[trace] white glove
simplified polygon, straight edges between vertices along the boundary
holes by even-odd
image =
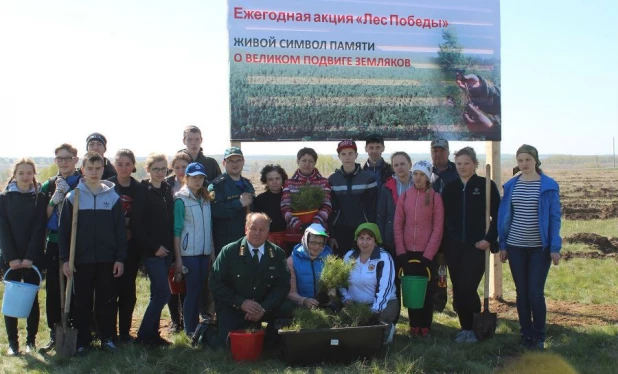
[[[70,188],[68,184],[64,178],[60,177],[58,177],[55,182],[56,184],[56,191],[62,191],[65,195],[70,189]]]
[[[64,199],[66,194],[69,190],[70,188],[68,184],[63,178],[59,177],[56,180],[56,189],[51,199],[53,206],[56,206],[63,202]]]

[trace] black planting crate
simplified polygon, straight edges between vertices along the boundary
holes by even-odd
[[[289,364],[313,365],[322,362],[349,362],[359,359],[370,358],[380,353],[383,345],[384,335],[389,325],[385,324],[381,325],[354,327],[292,331],[279,330],[285,362]]]

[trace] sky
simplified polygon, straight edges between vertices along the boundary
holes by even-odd
[[[194,124],[203,130],[205,154],[221,154],[229,146],[228,63],[227,3],[220,0],[106,0],[1,1],[0,6],[0,157],[53,156],[53,148],[67,141],[84,153],[86,136],[97,130],[108,138],[108,156],[120,148],[130,148],[139,156],[161,151],[169,155],[182,148],[182,128]],[[612,137],[618,136],[618,0],[517,0],[501,1],[502,119],[501,153],[513,154],[522,143],[534,144],[542,154],[612,154]],[[335,153],[336,143],[242,143],[245,154],[294,154],[303,146],[312,146],[320,153]],[[386,142],[387,153],[402,150],[412,153],[429,152],[429,142]],[[453,142],[451,150],[469,144],[484,154],[484,143]],[[361,4],[377,1],[356,1]]]

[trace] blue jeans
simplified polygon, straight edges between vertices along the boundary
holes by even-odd
[[[517,247],[507,246],[509,264],[516,288],[516,293],[517,297],[516,302],[522,336],[545,342],[546,306],[544,294],[544,288],[551,262],[549,250],[538,247],[532,248]]]
[[[138,337],[143,340],[151,340],[159,337],[159,330],[161,314],[164,307],[167,303],[170,297],[170,291],[167,276],[170,263],[167,257],[151,257],[143,259],[150,282],[150,300],[146,310],[141,324],[137,333]]]
[[[182,256],[183,265],[188,269],[188,273],[184,277],[186,284],[186,293],[183,306],[184,318],[184,330],[187,335],[192,334],[195,330],[199,322],[199,300],[201,291],[208,274],[209,264],[209,256],[203,255],[198,256]]]

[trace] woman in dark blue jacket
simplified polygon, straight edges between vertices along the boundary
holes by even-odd
[[[45,241],[46,209],[46,199],[35,179],[36,167],[33,161],[29,159],[21,159],[16,163],[7,188],[0,196],[0,246],[2,250],[2,269],[10,267],[11,271],[6,275],[6,280],[24,282],[38,285],[40,281],[39,275],[31,268],[43,260]],[[33,303],[31,311],[27,319],[27,333],[26,352],[34,351],[40,316],[38,294]],[[18,334],[18,323],[17,318],[4,316],[5,324],[9,343],[8,356],[14,356],[19,354]]]
[[[521,175],[515,177],[504,185],[504,196],[499,208],[498,221],[498,229],[500,240],[500,256],[503,263],[508,259],[512,275],[516,286],[517,304],[521,335],[521,343],[525,348],[544,349],[546,316],[546,305],[544,295],[544,288],[551,262],[558,266],[562,241],[560,236],[561,216],[558,184],[551,178],[541,172],[537,149],[528,145],[522,145],[517,151],[516,156]]]

